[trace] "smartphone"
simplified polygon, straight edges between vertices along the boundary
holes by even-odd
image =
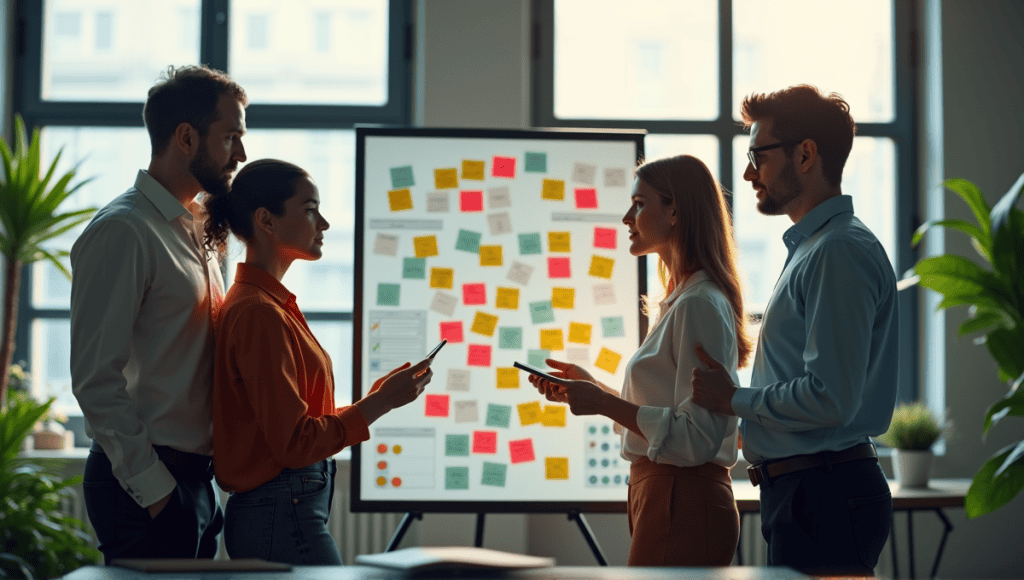
[[[545,379],[552,383],[559,385],[563,385],[566,381],[566,379],[556,377],[546,372],[526,364],[515,361],[512,366],[534,375]]]
[[[448,341],[446,339],[442,339],[442,341],[432,349],[426,358],[432,359],[441,349]]]

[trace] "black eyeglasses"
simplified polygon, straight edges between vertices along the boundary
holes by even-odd
[[[783,141],[772,144],[751,148],[748,150],[747,157],[755,171],[758,169],[757,154],[759,152],[765,151],[781,147],[793,145],[800,143],[804,140],[802,139],[795,140]]]

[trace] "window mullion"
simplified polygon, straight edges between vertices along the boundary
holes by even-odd
[[[227,71],[228,62],[229,22],[229,0],[202,0],[201,6],[200,55],[200,62],[218,70]]]

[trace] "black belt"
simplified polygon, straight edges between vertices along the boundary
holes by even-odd
[[[750,481],[755,486],[767,480],[798,471],[863,459],[878,458],[874,447],[872,443],[863,443],[838,452],[824,451],[809,455],[800,455],[774,460],[770,460],[749,466],[747,470]]]
[[[161,461],[169,468],[180,473],[189,475],[202,479],[211,480],[214,475],[213,457],[181,451],[167,446],[152,445]],[[97,442],[93,440],[90,450],[95,452],[104,453],[103,449]]]

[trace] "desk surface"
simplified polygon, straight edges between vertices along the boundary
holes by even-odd
[[[893,510],[927,509],[951,507],[963,507],[965,495],[971,483],[971,479],[932,479],[927,488],[903,488],[891,479],[889,485],[893,498]],[[747,481],[733,480],[733,490],[739,511],[743,513],[760,512],[759,490]]]

